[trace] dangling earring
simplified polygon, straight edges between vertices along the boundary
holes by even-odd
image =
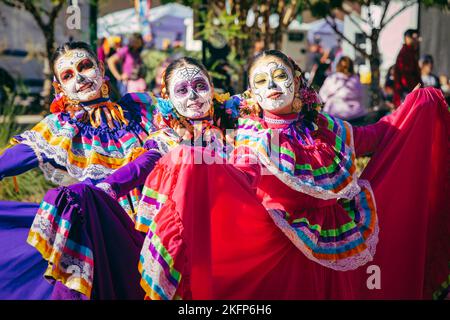
[[[214,102],[212,102],[210,107],[209,114],[210,118],[213,119],[214,117]]]
[[[297,92],[294,97],[294,99],[292,105],[292,111],[295,113],[299,113],[301,110],[303,105],[302,101],[300,97],[300,93]]]
[[[103,83],[101,87],[101,93],[103,98],[108,98],[109,96],[109,88],[107,84],[105,83]]]
[[[63,92],[59,83],[55,81],[54,82],[53,80],[52,85],[55,91],[55,95],[59,95]]]

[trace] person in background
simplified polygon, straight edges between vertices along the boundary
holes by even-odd
[[[421,73],[418,62],[419,43],[420,41],[418,30],[412,29],[407,29],[404,34],[404,44],[397,57],[394,69],[394,91],[393,102],[396,107],[400,105],[407,94],[413,90],[418,83],[422,83],[421,78]]]
[[[107,60],[108,66],[111,72],[117,81],[120,93],[124,94],[127,92],[144,92],[146,89],[146,84],[142,74],[143,62],[140,55],[144,46],[144,42],[141,35],[139,33],[135,33],[130,36],[128,45],[121,48]],[[121,73],[119,71],[116,66],[120,63],[122,64]]]
[[[100,62],[104,63],[106,62],[106,54],[104,45],[107,41],[108,40],[104,37],[100,38],[99,38],[97,42],[97,56]]]
[[[432,55],[427,54],[423,56],[422,56],[419,62],[419,64],[421,71],[421,79],[423,83],[424,87],[429,87],[440,88],[440,85],[438,77],[434,74],[432,73],[434,64]]]
[[[321,46],[322,38],[318,35],[314,35],[314,43],[310,47],[310,58],[313,64],[311,68],[311,72],[309,82],[312,86],[316,88],[320,88],[324,82],[326,78],[326,73],[329,67],[331,62],[329,58],[330,50],[326,50]]]
[[[337,40],[337,44],[330,50],[330,54],[329,57],[332,62],[331,65],[331,72],[336,72],[336,68],[337,64],[342,56],[343,56],[342,41],[340,38]]]
[[[358,76],[354,71],[353,61],[348,56],[344,56],[339,59],[336,68],[336,72],[327,77],[319,92],[320,97],[324,103],[324,107],[323,111],[331,115],[342,119],[348,121],[353,124],[361,122],[367,114],[367,110],[363,107],[362,100],[362,87]]]
[[[448,77],[445,75],[441,74],[439,77],[440,88],[442,91],[446,100],[447,104],[449,104],[450,106],[450,83]]]
[[[390,109],[394,109],[395,107],[393,104],[394,84],[394,65],[392,65],[388,70],[385,79],[384,85],[384,89],[383,94],[384,92],[384,99],[386,104]]]

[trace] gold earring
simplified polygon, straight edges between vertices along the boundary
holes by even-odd
[[[55,81],[53,81],[52,85],[54,89],[56,94],[60,94],[62,91],[61,86]]]
[[[215,118],[214,117],[214,103],[212,102],[210,107],[209,114],[211,119]]]
[[[103,83],[101,87],[101,93],[103,98],[108,98],[109,96],[109,89],[107,84],[105,83]]]
[[[292,111],[296,113],[299,113],[301,111],[303,104],[299,93],[296,93],[294,97],[294,100],[292,104]]]

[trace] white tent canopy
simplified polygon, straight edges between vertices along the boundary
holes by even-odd
[[[307,38],[309,43],[314,43],[314,36],[319,36],[321,40],[321,45],[326,48],[331,48],[337,44],[337,40],[339,37],[335,32],[331,26],[327,23],[325,19],[320,19],[310,23],[306,23],[302,24],[308,30],[308,34]],[[344,27],[344,23],[339,20],[335,20],[337,28],[343,34]]]
[[[115,35],[128,34],[136,32],[141,32],[138,15],[134,8],[129,8],[106,15],[97,20],[98,28],[97,36],[100,38]],[[156,7],[150,9],[149,18],[148,20],[150,23],[155,22],[167,16],[175,17],[184,19],[193,17],[193,10],[190,8],[177,3],[171,3]]]

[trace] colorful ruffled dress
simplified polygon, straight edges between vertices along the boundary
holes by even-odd
[[[208,145],[215,146],[219,153],[224,151],[222,130],[213,125],[213,119],[205,119],[192,123],[196,139],[184,140],[173,127],[172,106],[166,100],[157,99],[158,112],[165,127],[148,135],[143,148],[147,150],[133,161],[122,167],[96,185],[78,184],[51,190],[45,195],[33,224],[42,240],[37,247],[48,262],[46,276],[55,280],[86,298],[93,299],[143,299],[145,294],[139,284],[140,275],[137,268],[140,252],[145,235],[136,230],[134,223],[114,199],[118,199],[135,187],[143,184],[161,156],[181,143]],[[136,221],[138,225],[143,221],[141,217]],[[144,189],[143,198],[149,196]],[[28,241],[33,241],[31,232]]]
[[[235,155],[228,164],[201,164],[180,160],[185,155],[204,153],[202,148],[178,147],[161,159],[146,181],[145,188],[151,196],[150,200],[143,198],[153,209],[140,259],[141,284],[148,299],[353,299],[371,298],[372,291],[367,287],[368,276],[366,266],[377,263],[381,270],[382,289],[374,294],[379,298],[432,298],[425,294],[430,287],[437,288],[446,281],[448,274],[447,263],[450,255],[448,239],[448,203],[437,185],[448,191],[448,182],[432,171],[441,168],[448,173],[448,145],[444,143],[448,133],[448,111],[438,91],[422,89],[410,94],[404,105],[393,114],[370,126],[353,128],[347,123],[325,114],[319,114],[316,128],[297,116],[276,116],[265,113],[265,119],[251,118],[241,119],[237,134]],[[376,153],[367,168],[379,168],[378,175],[372,176],[377,188],[373,191],[372,180],[358,179],[355,168],[355,156]],[[419,155],[430,167],[425,168],[408,154],[421,139],[437,142],[437,147]],[[403,246],[397,246],[395,241],[378,240],[384,226],[391,234],[386,236],[401,242]],[[412,173],[423,178],[419,186],[406,185],[401,181],[414,179]],[[434,201],[430,207],[427,198],[418,196],[417,191],[432,191]],[[409,203],[429,207],[425,211],[405,210]],[[409,233],[408,226],[425,233],[420,237]],[[413,247],[421,247],[421,257],[414,257]],[[388,159],[398,159],[403,150],[408,150],[394,166]],[[407,284],[418,275],[423,281]],[[407,163],[425,170],[425,176]],[[421,224],[412,220],[402,225],[404,219],[420,219]],[[426,138],[422,128],[413,126],[425,123]],[[435,274],[419,273],[427,268]],[[391,198],[391,194],[397,195],[398,203]],[[378,241],[383,243],[381,255],[379,246]],[[404,270],[409,263],[413,270]],[[383,202],[380,211],[379,196]],[[412,286],[416,292],[408,292]],[[395,283],[394,274],[400,283]],[[397,176],[390,169],[395,168]]]
[[[153,117],[157,112],[154,98],[146,94],[133,93],[125,95],[116,105],[103,98],[84,104],[82,110],[75,112],[57,112],[46,117],[34,127],[12,139],[13,146],[5,151],[0,157],[0,180],[5,177],[16,175],[39,166],[46,178],[59,185],[65,185],[78,181],[85,183],[97,183],[122,166],[130,162],[142,152],[142,147],[148,134],[157,128],[157,120]],[[11,299],[48,298],[54,288],[41,280],[46,269],[51,268],[27,242],[39,249],[46,259],[51,248],[47,246],[48,230],[53,226],[65,229],[68,225],[61,225],[49,215],[42,219],[35,219],[34,224],[30,223],[38,211],[39,205],[10,202],[0,202],[0,245],[4,254],[0,260],[1,275],[0,280],[0,298]],[[140,193],[136,188],[119,200],[129,215],[133,217],[133,207],[137,207]],[[15,248],[10,247],[12,242],[17,243]]]

